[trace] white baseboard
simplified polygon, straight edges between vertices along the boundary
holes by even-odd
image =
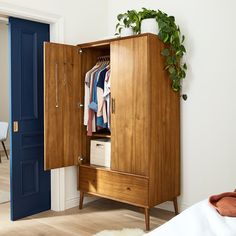
[[[79,206],[79,204],[80,196],[69,199],[66,200],[65,208],[68,209]],[[156,206],[154,207],[157,208],[158,208],[169,211],[174,212],[174,209],[173,202],[168,201],[168,202],[163,203]],[[94,196],[90,196],[86,197],[85,195],[84,200],[84,204],[95,201],[100,198]],[[183,203],[179,203],[179,212],[181,212],[190,207],[190,205]]]
[[[168,201],[168,202],[163,203],[156,206],[154,207],[157,208],[158,208],[169,211],[174,212],[174,209],[173,202]],[[190,206],[184,203],[178,203],[179,205],[179,211],[181,212],[188,208],[189,206],[190,208]]]
[[[73,197],[75,198],[68,199],[66,200],[65,209],[68,209],[79,206],[80,197]],[[84,202],[84,204],[94,201],[98,199],[98,197],[91,196],[87,197],[85,195],[84,200],[83,204]]]

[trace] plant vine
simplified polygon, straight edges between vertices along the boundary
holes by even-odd
[[[140,34],[141,24],[142,19],[155,18],[159,28],[158,38],[167,46],[161,51],[161,55],[165,57],[166,61],[165,68],[168,72],[172,83],[172,89],[177,92],[181,90],[181,82],[186,76],[187,67],[186,63],[182,63],[182,59],[186,51],[186,50],[183,44],[185,40],[185,36],[181,34],[180,27],[176,24],[174,16],[169,16],[165,13],[159,10],[150,10],[142,7],[142,10],[138,12],[134,10],[130,10],[125,13],[117,15],[118,23],[116,26],[117,33],[116,34],[120,35],[121,29],[125,27],[132,27],[135,33]]]

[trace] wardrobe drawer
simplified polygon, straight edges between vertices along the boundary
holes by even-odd
[[[104,197],[129,203],[140,206],[148,206],[148,179],[143,177],[136,176],[123,173],[115,172],[103,169],[92,168],[91,166],[79,166],[79,190],[80,190]]]

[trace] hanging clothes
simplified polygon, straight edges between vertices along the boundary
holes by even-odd
[[[98,103],[97,120],[97,124],[98,128],[108,128],[107,122],[106,107],[105,101],[103,96],[104,92],[104,84],[106,75],[109,69],[109,64],[100,74],[99,79],[98,77],[97,88],[97,95]]]
[[[103,95],[106,106],[106,113],[107,119],[108,129],[111,129],[110,123],[111,119],[111,111],[110,107],[111,101],[111,95],[110,78],[110,72],[112,71],[108,70],[105,77],[104,86],[104,91]]]
[[[94,67],[86,73],[85,78],[85,92],[84,99],[85,103],[84,112],[84,123],[87,127],[87,136],[91,136],[93,132],[101,129],[111,127],[108,123],[107,110],[107,104],[104,98],[104,93],[105,81],[107,77],[107,74],[110,69],[108,57],[99,57],[98,61]]]

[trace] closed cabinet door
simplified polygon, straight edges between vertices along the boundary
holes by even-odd
[[[79,105],[82,98],[80,68],[80,57],[78,53],[77,47],[73,46],[51,43],[45,43],[44,48],[44,56],[45,68],[44,79],[45,77],[44,86],[44,118],[45,116],[44,123],[45,149],[44,153],[45,161],[44,163],[45,169],[51,169],[75,165],[81,152],[82,111]]]
[[[115,41],[111,43],[111,115],[111,138],[112,142],[111,146],[112,150],[112,169],[141,175],[148,175],[148,134],[147,129],[148,125],[148,110],[149,106],[148,95],[148,73],[147,69],[148,61],[148,48],[147,46],[148,40],[147,36],[143,36],[124,40]]]

